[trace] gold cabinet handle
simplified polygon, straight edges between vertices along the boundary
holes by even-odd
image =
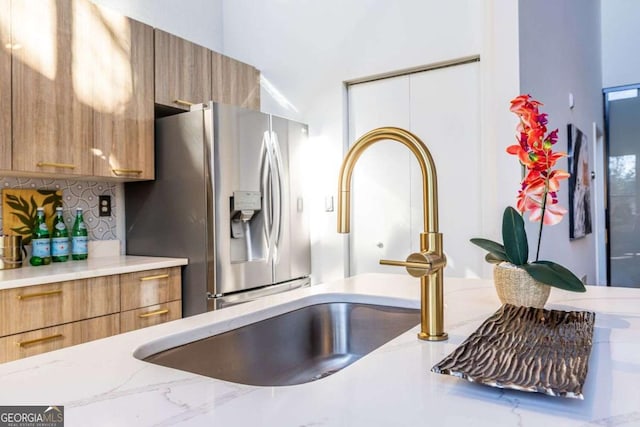
[[[62,294],[62,290],[57,290],[28,294],[21,294],[17,296],[18,301],[19,300],[23,300],[32,298],[48,296]]]
[[[126,175],[141,175],[143,172],[143,170],[133,169],[112,169],[112,171],[115,175],[119,176]]]
[[[160,279],[169,278],[169,274],[159,274],[157,275],[147,276],[139,278],[139,281],[143,282],[144,281],[148,281]]]
[[[56,334],[54,335],[48,336],[30,340],[18,342],[16,343],[18,347],[23,347],[52,340],[59,338],[63,338],[63,334]]]
[[[139,318],[146,318],[161,315],[169,313],[169,309],[163,309],[159,310],[138,315]]]
[[[45,162],[40,161],[36,163],[37,168],[38,167],[53,167],[70,169],[74,169],[77,167],[75,166],[76,165],[63,163]]]
[[[190,107],[195,104],[194,103],[187,101],[179,99],[175,99],[174,102],[174,103],[188,107]]]

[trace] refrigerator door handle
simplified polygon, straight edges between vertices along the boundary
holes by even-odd
[[[275,236],[274,234],[275,241],[276,255],[275,262],[279,263],[278,251],[281,239],[284,216],[284,209],[287,209],[283,202],[284,190],[284,180],[282,155],[276,131],[272,133],[272,143],[274,151],[274,160],[277,178],[275,181],[276,189],[274,223],[275,227]]]
[[[271,187],[273,163],[272,154],[270,148],[270,137],[268,132],[264,132],[261,151],[261,186],[260,190],[262,194],[264,218],[264,231],[267,242],[268,253],[265,262],[270,263],[272,259],[274,230],[272,194]]]

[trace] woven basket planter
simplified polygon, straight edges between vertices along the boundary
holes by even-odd
[[[511,304],[519,306],[543,308],[548,299],[550,292],[550,286],[541,283],[535,280],[523,269],[509,263],[503,262],[494,266],[494,282],[497,293],[500,300],[503,304]]]

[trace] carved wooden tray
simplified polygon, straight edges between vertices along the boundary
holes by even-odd
[[[448,356],[432,368],[433,372],[455,376],[470,381],[495,387],[542,393],[554,396],[583,399],[582,389],[588,370],[588,362],[592,346],[595,313],[584,311],[568,311],[548,310],[529,307],[521,307],[505,304]]]

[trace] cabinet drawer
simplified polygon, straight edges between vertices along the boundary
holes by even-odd
[[[0,336],[8,335],[105,315],[120,312],[120,292],[118,275],[71,281],[9,289],[0,291]]]
[[[106,337],[119,333],[120,319],[120,313],[111,315],[65,324],[0,338],[0,363],[22,358]]]
[[[120,329],[122,333],[154,325],[181,318],[181,301],[179,300],[167,303],[155,305],[135,310],[129,310],[120,314]]]
[[[174,267],[162,269],[152,270],[120,275],[121,293],[121,311],[125,311],[181,299],[181,267]]]

